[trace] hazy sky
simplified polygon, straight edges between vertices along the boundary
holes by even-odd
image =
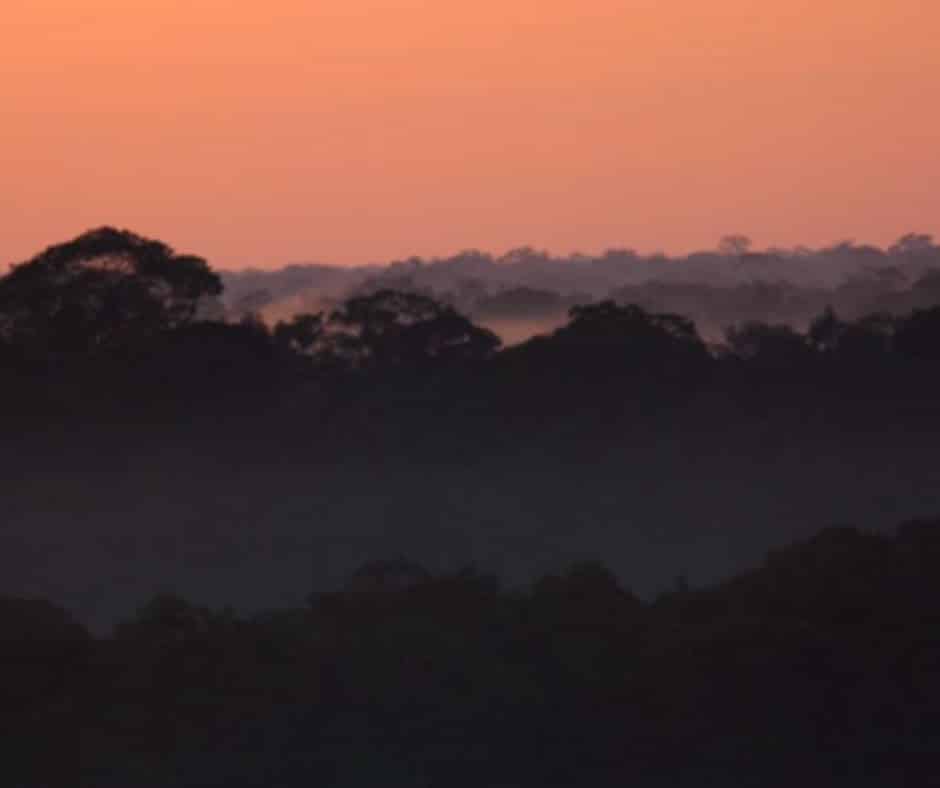
[[[643,251],[712,247],[721,234],[744,231],[762,245],[818,244],[850,238],[884,244],[910,229],[940,234],[940,2],[934,0],[205,0],[3,0],[0,15],[0,262],[19,259],[95,225],[114,224],[165,240],[181,250],[203,254],[220,267],[308,260],[347,263],[449,253],[468,247],[497,251],[526,244],[562,252],[630,245]]]

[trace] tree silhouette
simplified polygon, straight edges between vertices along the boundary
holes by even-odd
[[[940,305],[927,309],[915,310],[909,317],[899,322],[894,339],[895,347],[899,353],[910,358],[927,361],[940,361]]]
[[[845,324],[839,319],[831,305],[827,305],[823,313],[816,317],[811,324],[807,337],[812,347],[818,352],[825,353],[834,351],[838,347],[840,339],[845,329]]]
[[[115,628],[115,636],[121,642],[138,645],[152,652],[157,649],[171,647],[184,642],[205,636],[219,618],[208,609],[194,605],[178,595],[170,593],[160,593],[153,597],[140,607],[132,620],[122,622]]]
[[[351,298],[329,317],[331,352],[347,361],[354,367],[362,369],[384,369],[400,367],[421,367],[433,362],[438,363],[476,361],[488,358],[500,345],[499,339],[491,332],[475,325],[452,308],[423,295],[391,290],[381,290],[372,294]]]
[[[787,366],[805,361],[811,357],[811,346],[809,340],[791,327],[785,324],[771,325],[754,321],[738,326],[730,326],[726,332],[726,340],[731,351],[736,357],[767,367]],[[817,326],[817,336],[822,329]]]
[[[405,590],[431,581],[432,577],[431,573],[421,565],[403,558],[371,561],[358,568],[353,574],[348,584],[348,589],[352,591],[369,592],[389,592]]]
[[[732,257],[740,257],[749,252],[753,245],[752,241],[749,237],[739,234],[733,234],[722,237],[717,248],[720,254]]]
[[[596,372],[616,373],[639,370],[695,368],[708,359],[708,353],[692,322],[678,315],[651,313],[634,304],[621,306],[611,300],[571,308],[569,322],[547,337],[535,339],[518,348],[523,357],[536,357],[547,363],[569,365],[573,368],[590,368]]]
[[[135,344],[158,333],[188,324],[198,318],[200,307],[222,292],[221,280],[200,257],[176,254],[168,245],[127,232],[105,227],[86,233],[66,243],[53,246],[14,268],[0,280],[0,336],[39,353],[98,352]]]
[[[889,254],[896,255],[906,255],[929,254],[937,249],[932,235],[928,234],[913,233],[909,233],[899,238],[897,242],[888,249]]]
[[[309,355],[317,352],[325,338],[324,331],[324,321],[322,313],[313,314],[309,313],[297,314],[288,321],[279,321],[274,330],[274,340],[297,353]]]

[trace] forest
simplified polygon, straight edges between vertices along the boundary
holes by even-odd
[[[752,321],[788,324],[803,331],[829,305],[843,318],[855,319],[878,312],[900,316],[918,308],[933,306],[940,300],[940,248],[928,234],[908,233],[886,249],[846,240],[817,250],[804,247],[757,250],[747,236],[733,235],[722,238],[716,248],[679,256],[643,255],[629,249],[611,249],[599,255],[574,254],[557,257],[532,248],[513,249],[499,257],[472,249],[445,258],[412,258],[383,265],[340,267],[318,264],[294,264],[286,267],[224,271],[225,301],[232,318],[255,312],[274,322],[290,314],[331,309],[351,294],[363,294],[384,288],[420,293],[452,306],[484,327],[497,331],[506,344],[513,344],[564,325],[569,307],[608,299],[638,305],[652,312],[676,312],[694,320],[705,341],[722,344],[727,326]]]
[[[895,785],[925,766],[940,743],[940,465],[936,457],[940,412],[940,253],[928,236],[908,235],[889,250],[848,251],[866,261],[825,268],[838,251],[801,255],[794,270],[820,269],[790,283],[756,275],[769,258],[735,237],[708,259],[533,260],[412,262],[356,274],[339,290],[285,289],[294,306],[272,313],[274,273],[217,273],[202,259],[125,230],[100,228],[40,252],[0,277],[0,527],[0,658],[6,782],[14,786],[356,786],[383,781],[392,785],[781,786],[812,777],[827,785]],[[501,335],[488,317],[555,321],[525,337]],[[550,271],[555,289],[531,273]]]

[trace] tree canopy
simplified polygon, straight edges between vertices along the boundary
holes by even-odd
[[[494,353],[502,343],[495,334],[474,324],[451,307],[420,294],[384,289],[371,294],[353,297],[330,315],[331,351],[358,368],[415,367],[434,362],[442,363],[485,359]]]
[[[52,246],[14,268],[0,280],[0,337],[40,353],[83,353],[110,350],[192,322],[199,316],[200,308],[222,293],[222,282],[201,257],[177,254],[168,245],[127,231],[106,227],[88,232],[68,242]]]

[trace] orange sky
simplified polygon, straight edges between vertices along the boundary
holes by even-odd
[[[940,233],[940,1],[920,0],[250,0],[3,0],[0,27],[0,262],[25,258],[44,246],[105,223],[126,227],[208,257],[216,266],[273,265],[300,260],[352,263],[480,248],[497,252],[527,244],[563,253],[626,245],[646,251],[713,247],[720,234],[750,233],[759,246],[827,243],[849,238],[885,244],[908,230]]]

